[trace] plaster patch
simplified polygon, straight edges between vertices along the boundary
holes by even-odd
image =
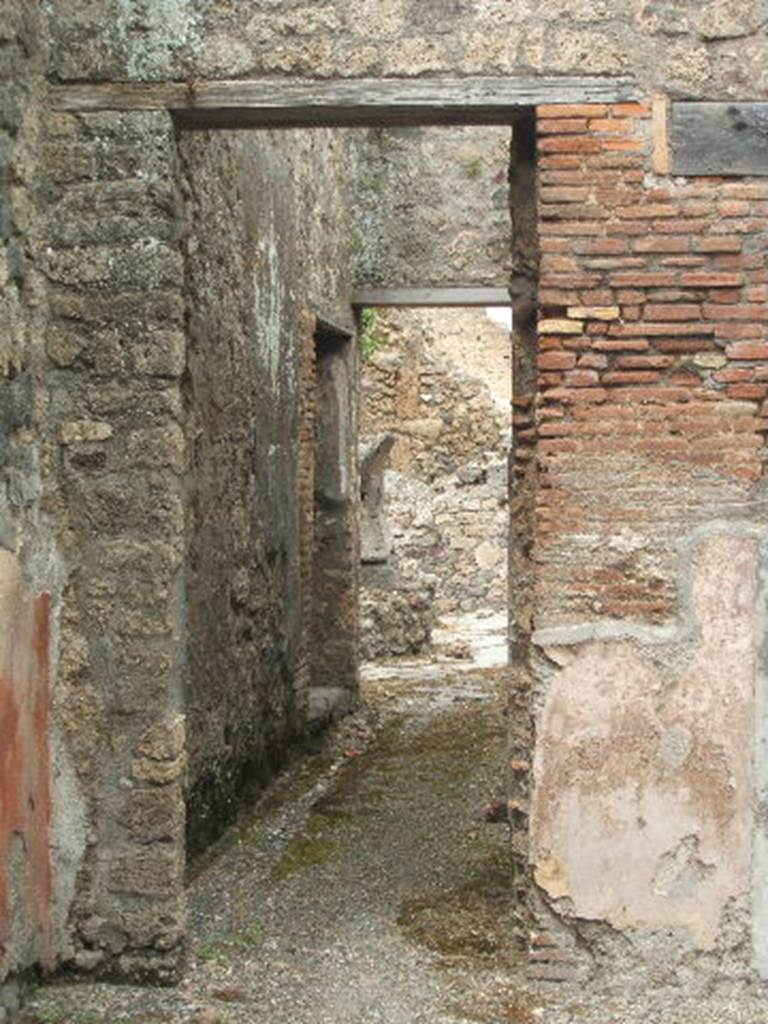
[[[678,769],[685,764],[693,748],[693,737],[690,730],[681,725],[677,724],[663,731],[660,737],[657,755],[657,762],[662,771],[670,772]]]
[[[700,885],[714,869],[713,865],[704,863],[699,856],[699,843],[697,835],[686,836],[674,849],[663,854],[659,861],[654,881],[654,890],[663,896],[682,897],[694,897]]]
[[[542,862],[536,866],[534,873],[535,881],[540,887],[545,889],[553,899],[569,896],[569,887],[566,872],[563,864],[555,857],[551,855]]]
[[[256,322],[262,324],[262,344],[259,350],[266,365],[272,385],[277,384],[280,361],[282,337],[282,321],[285,302],[285,290],[281,256],[277,242],[274,214],[271,209],[268,213],[268,225],[263,238],[258,242],[260,270],[265,277],[263,285],[258,274],[254,278],[254,313]]]
[[[694,621],[682,634],[695,638],[685,646],[689,656],[680,660],[681,644],[653,644],[653,663],[630,641],[593,641],[571,649],[574,657],[556,673],[539,716],[531,820],[531,856],[537,880],[553,900],[562,897],[561,877],[567,877],[574,917],[606,921],[621,929],[685,928],[697,948],[713,948],[727,904],[747,892],[750,872],[751,768],[744,754],[751,744],[755,663],[753,617],[757,539],[748,535],[722,534],[706,537],[694,556],[690,608]],[[563,867],[553,874],[552,862]]]

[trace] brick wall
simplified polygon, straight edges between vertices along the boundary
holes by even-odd
[[[609,106],[545,106],[537,109],[537,227],[540,255],[537,386],[522,384],[515,401],[517,474],[536,495],[528,589],[536,730],[531,799],[530,852],[536,913],[564,951],[579,949],[580,966],[610,949],[611,971],[627,985],[654,961],[659,929],[665,929],[664,970],[673,978],[693,948],[698,951],[696,980],[748,977],[760,927],[749,908],[765,881],[751,866],[761,830],[752,813],[753,793],[761,784],[759,755],[753,760],[753,721],[760,716],[760,580],[765,528],[765,436],[768,429],[768,182],[733,178],[671,178],[664,174],[658,122],[644,102]],[[548,978],[571,973],[567,955],[546,953]],[[727,928],[740,939],[722,944]]]
[[[538,447],[540,460],[538,600],[540,623],[574,621],[597,616],[659,623],[672,613],[678,596],[673,569],[675,537],[698,522],[746,512],[762,470],[762,450],[768,423],[768,284],[764,244],[768,229],[768,184],[713,178],[688,180],[655,178],[649,171],[650,109],[641,103],[611,106],[539,107],[541,277],[540,281]]]

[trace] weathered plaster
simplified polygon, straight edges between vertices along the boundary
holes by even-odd
[[[752,773],[744,752],[750,748],[754,710],[756,561],[758,538],[734,531],[700,538],[692,564],[690,644],[683,650],[651,640],[651,646],[629,639],[576,641],[551,681],[539,716],[531,823],[531,857],[537,884],[559,908],[568,917],[606,921],[618,928],[643,931],[677,927],[693,947],[712,949],[727,905],[750,890]]]
[[[768,540],[763,538],[760,545],[756,601],[757,645],[756,651],[757,661],[754,724],[754,805],[752,884],[752,937],[753,965],[763,979],[768,980]]]
[[[17,559],[8,551],[0,551],[0,772],[0,967],[3,971],[38,960],[44,967],[51,967],[54,961],[52,937],[53,864],[50,851],[52,807],[50,736],[50,597],[46,592],[34,597],[25,586]]]

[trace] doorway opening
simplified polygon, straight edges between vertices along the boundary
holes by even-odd
[[[304,536],[301,555],[304,562],[303,598],[306,609],[309,681],[308,726],[313,732],[350,707],[357,670],[355,644],[349,641],[357,635],[357,578],[355,468],[354,463],[356,362],[351,331],[317,318],[304,371],[304,445],[300,483],[306,492],[302,512]]]
[[[361,656],[365,660],[450,650],[455,657],[506,662],[508,587],[508,463],[510,443],[511,367],[511,309],[495,307],[453,307],[383,308],[369,313],[361,370],[360,404],[361,536]]]

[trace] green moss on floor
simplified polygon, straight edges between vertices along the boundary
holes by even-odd
[[[19,1024],[111,1024],[108,1018],[101,1012],[86,1009],[82,1010],[73,1010],[67,1006],[48,1005],[25,1014],[19,1019]]]
[[[267,817],[287,804],[305,796],[328,771],[333,761],[333,754],[327,750],[307,756],[305,760],[288,769],[274,780],[253,805],[242,809],[237,820],[218,841],[187,865],[187,883],[191,884],[206,871],[229,849],[240,844],[250,844],[258,840],[260,828]]]
[[[510,858],[505,851],[496,850],[484,862],[477,865],[471,878],[458,886],[411,898],[402,902],[396,922],[412,941],[448,958],[463,958],[472,957],[491,958],[509,965],[522,963],[526,953],[523,941],[515,937]]]
[[[339,844],[310,835],[302,833],[291,840],[282,856],[272,872],[272,877],[277,881],[282,880],[316,865],[325,864],[337,855],[339,851]]]

